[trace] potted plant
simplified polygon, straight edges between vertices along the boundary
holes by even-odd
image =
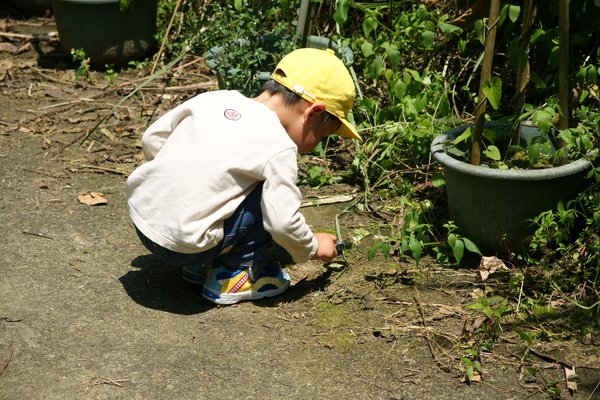
[[[475,241],[483,251],[505,255],[518,252],[528,245],[533,230],[529,221],[542,212],[556,207],[559,201],[568,202],[586,187],[585,176],[592,165],[584,156],[570,163],[567,156],[569,150],[564,140],[569,137],[568,58],[568,0],[561,0],[560,25],[559,105],[539,107],[524,106],[524,96],[529,78],[528,47],[535,16],[536,5],[534,0],[526,0],[523,5],[521,32],[516,43],[517,74],[516,92],[512,102],[513,106],[512,115],[503,122],[485,122],[486,106],[499,107],[502,84],[501,78],[491,76],[496,31],[500,15],[500,0],[491,0],[477,106],[474,123],[449,130],[432,142],[431,151],[436,161],[444,166],[444,171],[450,216],[459,227],[462,234]],[[538,124],[533,129],[536,134],[520,136],[530,127],[522,125],[527,118]],[[558,161],[556,166],[541,168],[536,164],[540,159]],[[527,161],[528,166],[520,165],[518,159]],[[507,162],[512,155],[518,161]],[[464,147],[469,138],[471,143],[470,147]],[[507,149],[506,154],[501,154],[500,149]],[[469,156],[469,160],[460,159],[465,155]],[[558,113],[560,121],[555,121]]]
[[[156,0],[51,0],[61,44],[68,51],[83,49],[92,64],[97,66],[112,65],[126,65],[129,61],[142,59],[153,50],[155,43],[157,4]]]

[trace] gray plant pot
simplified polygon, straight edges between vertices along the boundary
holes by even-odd
[[[563,166],[536,170],[501,170],[472,165],[455,159],[446,153],[448,143],[462,133],[469,126],[462,126],[450,130],[435,138],[430,146],[434,159],[444,167],[444,171],[450,217],[459,227],[460,233],[471,239],[485,252],[506,255],[519,252],[529,244],[534,230],[530,220],[543,211],[555,209],[559,201],[565,202],[571,200],[586,187],[585,173],[592,167],[588,160],[580,159]],[[500,125],[492,123],[486,126],[491,129]]]
[[[137,0],[132,11],[123,11],[119,9],[119,0],[51,0],[61,44],[66,51],[73,49],[83,49],[93,65],[102,66],[106,64],[115,65],[124,65],[130,61],[144,59],[154,48],[155,42],[154,35],[156,31],[157,0]]]

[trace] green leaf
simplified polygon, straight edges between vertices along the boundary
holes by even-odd
[[[366,58],[372,55],[373,53],[373,44],[369,42],[364,42],[361,46],[361,51],[364,57]]]
[[[534,143],[527,147],[527,152],[530,164],[534,165],[539,159],[540,155],[540,144],[538,143]]]
[[[596,69],[593,65],[590,65],[588,68],[586,76],[587,76],[587,81],[590,83],[596,83],[596,82],[600,68]]]
[[[460,27],[440,21],[439,23],[438,21],[438,28],[444,33],[448,33],[459,32],[463,30]]]
[[[384,243],[378,243],[369,249],[367,256],[368,261],[369,260],[373,259],[376,254],[382,247]]]
[[[473,253],[480,254],[478,255],[482,255],[482,254],[474,242],[473,243],[470,239],[463,237],[462,239],[464,243],[467,250]]]
[[[473,357],[478,357],[478,353],[477,350],[471,349],[466,349],[463,351]]]
[[[363,21],[363,31],[365,36],[369,36],[371,32],[377,28],[378,24],[378,23],[377,19],[370,16]]]
[[[387,48],[386,52],[389,63],[395,66],[396,66],[400,63],[401,57],[400,51],[396,45],[392,44]]]
[[[476,302],[478,303],[473,303],[467,306],[466,308],[472,310],[482,310],[484,306],[481,302]]]
[[[473,131],[472,127],[469,127],[463,131],[464,132],[452,141],[452,144],[456,145],[457,144],[467,140],[472,136]]]
[[[457,264],[460,264],[460,262],[464,254],[464,243],[462,239],[457,239],[454,246],[452,247],[453,255],[456,260]]]
[[[494,77],[490,80],[486,80],[483,84],[482,90],[484,94],[490,103],[490,104],[495,110],[499,109],[502,91],[502,81],[499,77]]]
[[[497,135],[495,131],[490,129],[484,128],[483,132],[483,136],[484,138],[492,143],[494,143],[496,140]]]
[[[488,148],[482,152],[486,157],[492,160],[497,161],[501,160],[501,156],[500,151],[497,146],[491,145]]]
[[[483,313],[490,319],[492,319],[493,315],[493,312],[490,306],[488,305],[484,305],[482,308]]]
[[[244,1],[242,0],[234,0],[234,7],[236,11],[241,12],[243,9],[243,5]]]
[[[445,180],[444,175],[438,172],[433,172],[431,176],[431,180],[434,187],[439,188],[443,187],[445,184]]]
[[[407,85],[401,80],[396,80],[392,86],[392,90],[394,94],[394,95],[398,100],[402,100],[406,94],[407,89]]]
[[[521,10],[520,6],[516,5],[509,5],[508,11],[509,17],[510,20],[514,23],[516,22],[520,14]]]
[[[508,50],[507,48],[507,53],[509,60],[511,66],[516,69],[525,65],[528,60],[528,54],[522,49],[520,47],[517,38],[509,43]]]
[[[424,47],[428,49],[432,47],[434,42],[435,36],[434,32],[430,31],[425,31],[421,33],[421,36]]]
[[[334,19],[337,24],[341,26],[345,23],[348,17],[348,13],[351,1],[349,0],[337,0],[336,3],[336,9],[334,15]]]
[[[421,243],[417,240],[413,233],[410,235],[409,244],[409,248],[411,252],[411,254],[417,263],[420,259],[420,258],[422,251],[422,247]]]
[[[457,238],[456,234],[452,233],[451,232],[448,236],[447,241],[450,247],[452,248],[455,246]]]
[[[549,131],[552,126],[552,121],[553,115],[549,112],[545,110],[538,110],[532,114],[532,122],[537,125],[541,132],[545,134],[549,132]]]

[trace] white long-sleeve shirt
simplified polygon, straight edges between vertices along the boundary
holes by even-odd
[[[162,116],[147,129],[142,138],[142,148],[147,161],[132,172],[127,181],[127,192],[130,217],[138,229],[152,241],[170,250],[188,254],[205,251],[216,245],[223,237],[223,221],[230,216],[260,181],[264,181],[261,204],[264,227],[278,244],[287,250],[296,262],[304,262],[314,255],[318,246],[317,241],[299,210],[302,198],[297,185],[297,146],[289,137],[275,113],[266,106],[235,91],[215,91],[201,94],[185,102]]]

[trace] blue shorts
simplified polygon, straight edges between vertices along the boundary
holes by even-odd
[[[192,254],[179,253],[165,248],[153,242],[136,228],[137,234],[146,248],[167,264],[178,266],[217,262],[229,267],[236,268],[240,267],[245,268],[253,266],[258,267],[264,266],[271,262],[271,253],[273,242],[271,235],[264,229],[261,205],[262,189],[263,185],[261,181],[257,186],[240,205],[231,217],[224,220],[224,238],[214,247],[203,252]]]

